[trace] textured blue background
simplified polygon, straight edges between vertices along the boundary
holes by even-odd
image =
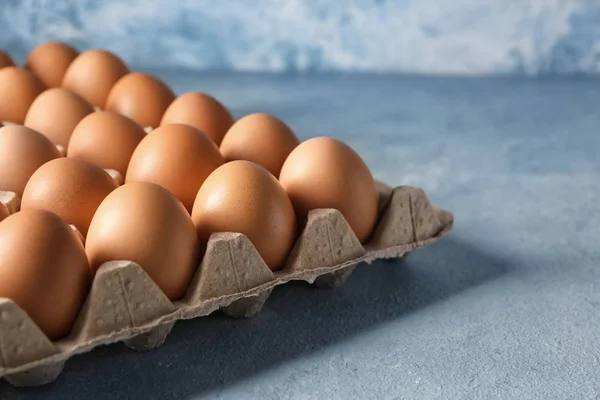
[[[0,5],[0,45],[22,58],[33,46],[47,40],[65,40],[81,48],[99,47],[111,49],[136,66],[180,67],[256,71],[363,71],[450,74],[518,74],[597,73],[600,69],[600,1],[590,0],[226,0],[1,0]]]
[[[234,320],[218,315],[178,323],[163,347],[140,355],[116,344],[71,359],[59,380],[44,389],[17,390],[0,381],[0,400],[35,399],[294,399],[369,400],[494,399],[588,400],[600,397],[600,250],[599,244],[600,160],[596,155],[600,144],[600,82],[587,79],[449,79],[354,75],[318,76],[205,75],[157,73],[178,90],[204,90],[221,98],[238,116],[257,110],[273,113],[287,121],[302,139],[315,135],[331,135],[347,141],[361,153],[376,176],[392,184],[410,184],[424,187],[433,203],[455,212],[456,228],[446,239],[399,262],[360,265],[344,287],[324,291],[301,284],[290,284],[276,289],[260,315],[250,320]]]

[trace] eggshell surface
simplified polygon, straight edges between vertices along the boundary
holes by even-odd
[[[47,137],[55,144],[67,148],[69,140],[74,129],[79,122],[86,116],[94,112],[94,108],[81,97],[74,93],[64,88],[51,88],[40,94],[35,100],[30,107],[25,118],[24,125],[41,133]]]
[[[199,92],[189,92],[180,96],[173,101],[166,110],[160,123],[162,125],[172,123],[182,123],[194,126],[205,133],[219,146],[228,129],[233,125],[234,121],[233,117],[224,105],[212,96]]]
[[[155,128],[159,125],[165,111],[175,98],[174,92],[163,82],[157,78],[145,73],[135,72],[122,77],[114,86],[110,92],[105,105],[105,109],[117,112],[130,118],[142,126]]]
[[[15,65],[14,61],[10,55],[7,52],[0,50],[0,68],[6,67],[9,66],[13,66]]]
[[[204,181],[214,170],[223,164],[223,159],[216,145],[208,136],[196,128],[183,124],[170,124],[160,126],[148,134],[139,144],[133,153],[128,168],[125,183],[140,181],[150,182],[160,185],[175,195],[183,204],[186,209],[191,212],[197,192]]]
[[[351,147],[336,139],[325,137],[316,137],[303,142],[290,153],[281,170],[279,180],[290,198],[299,217],[305,218],[310,210],[321,208],[331,208],[339,210],[347,221],[359,240],[364,243],[369,237],[376,223],[378,215],[378,193],[372,176],[367,166],[362,159]]]
[[[73,224],[85,238],[90,223],[98,207],[107,195],[118,186],[109,174],[99,167],[84,160],[73,158],[58,158],[43,165],[32,175],[25,188],[21,204],[21,209],[43,209],[54,212],[62,218],[69,224]]]
[[[144,129],[132,120],[115,112],[107,111],[98,111],[88,115],[79,122],[73,131],[67,149],[67,156],[84,159],[106,169],[116,169],[124,178],[131,157],[136,147],[146,135]]]
[[[64,43],[56,42],[46,42],[33,49],[29,54],[25,62],[24,68],[28,70],[38,77],[43,84],[48,87],[60,87],[66,71],[72,61],[78,56],[78,52],[72,47]]]
[[[134,182],[123,185],[107,196],[98,209],[92,221],[86,240],[86,250],[91,267],[95,271],[105,262],[113,260],[127,260],[135,262],[143,268],[169,299],[176,300],[183,296],[200,262],[201,250],[193,223],[185,208],[173,195],[158,185],[146,182]]]
[[[117,56],[109,51],[98,49],[92,49],[82,53],[73,60],[67,69],[63,78],[62,86],[70,90],[79,95],[93,106],[103,108],[109,93],[113,86],[120,78],[129,73],[129,69],[123,61]]]
[[[38,326],[51,340],[60,339],[69,333],[86,296],[91,276],[89,266],[83,246],[74,233],[64,221],[53,213],[42,210],[23,210],[10,216],[0,223],[0,296],[13,300]]]
[[[227,132],[220,146],[220,150],[226,161],[239,160],[251,161],[264,167],[276,177],[278,177],[282,166],[290,152],[299,144],[299,140],[289,127],[280,120],[267,114],[258,113],[248,115],[237,121]]]
[[[20,197],[22,197],[24,188],[32,175],[38,168],[47,162],[60,157],[60,154],[52,142],[44,136],[36,131],[21,125],[8,125],[0,128],[0,190],[15,192]]]
[[[0,120],[4,121],[8,121],[19,124],[23,124],[29,108],[39,94],[40,94],[46,89],[41,81],[29,72],[23,69],[13,66],[9,66],[0,69],[0,105]]]
[[[192,213],[192,218],[201,242],[206,242],[212,233],[225,232],[237,232],[247,236],[270,269],[275,270],[281,268],[295,240],[296,230],[296,218],[292,204],[278,181],[266,169],[248,161],[234,161],[217,168],[205,181],[197,194]]]

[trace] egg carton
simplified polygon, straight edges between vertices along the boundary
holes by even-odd
[[[218,233],[211,236],[202,262],[182,300],[171,302],[138,264],[128,261],[114,261],[103,264],[96,274],[86,301],[69,336],[57,342],[51,342],[28,316],[10,299],[0,298],[0,376],[15,386],[37,386],[49,383],[59,376],[67,359],[74,355],[87,352],[98,346],[122,341],[133,350],[149,350],[162,344],[177,320],[205,316],[217,310],[233,317],[251,317],[260,311],[274,287],[293,280],[307,281],[321,287],[333,287],[343,284],[359,262],[371,263],[374,259],[397,258],[437,241],[453,228],[453,215],[449,212],[432,206],[421,189],[405,186],[393,188],[378,183],[380,202],[380,219],[369,242],[363,247],[340,212],[333,209],[318,209],[310,212],[304,229],[295,244],[282,270],[273,272],[266,265],[248,238],[241,233]]]

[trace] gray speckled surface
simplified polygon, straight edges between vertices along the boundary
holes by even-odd
[[[42,389],[18,390],[0,382],[0,400],[33,398],[180,399],[210,398],[235,399],[591,399],[600,397],[600,283],[599,210],[600,82],[595,80],[473,80],[370,76],[340,76],[312,77],[178,74],[165,72],[161,75],[178,90],[203,90],[216,94],[239,115],[254,111],[267,111],[286,119],[302,138],[315,135],[332,135],[347,141],[361,153],[377,177],[392,184],[410,184],[424,187],[433,203],[455,212],[455,229],[446,239],[403,260],[361,265],[343,288],[322,291],[303,284],[292,284],[276,289],[260,316],[250,320],[232,320],[220,315],[178,323],[163,347],[140,355],[117,344],[72,359],[57,382]]]

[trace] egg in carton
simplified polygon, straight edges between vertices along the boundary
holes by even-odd
[[[163,343],[177,320],[205,316],[219,309],[231,317],[251,317],[260,311],[274,287],[295,280],[307,281],[321,287],[333,287],[341,285],[360,262],[370,263],[377,259],[397,258],[437,241],[453,228],[453,215],[449,212],[431,205],[422,189],[405,186],[393,188],[378,182],[380,217],[371,239],[363,247],[340,212],[333,209],[317,209],[310,212],[305,226],[288,257],[284,269],[271,272],[246,235],[236,233],[220,233],[211,235],[204,257],[183,299],[172,303],[139,265],[128,261],[113,261],[103,264],[97,272],[86,301],[69,336],[56,342],[51,342],[28,316],[10,299],[0,298],[0,375],[15,386],[36,386],[49,383],[59,376],[67,359],[74,355],[87,352],[98,346],[122,341],[129,347],[136,350],[149,350]],[[5,191],[0,198],[13,213],[16,209],[18,200]]]

